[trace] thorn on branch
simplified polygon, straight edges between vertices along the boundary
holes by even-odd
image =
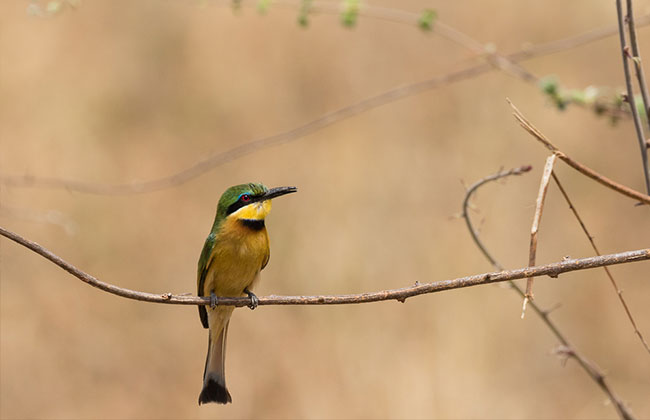
[[[633,59],[633,56],[631,52],[630,46],[625,46],[623,49],[623,51],[628,58]]]
[[[554,349],[553,354],[554,354],[560,358],[562,366],[564,367],[565,366],[568,359],[576,357],[576,355],[574,349],[567,345],[561,345]]]

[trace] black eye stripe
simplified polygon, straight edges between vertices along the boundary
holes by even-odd
[[[227,210],[227,215],[231,214],[243,207],[252,203],[262,200],[263,194],[256,195],[246,194],[242,194],[237,201],[229,206]],[[248,197],[248,200],[245,200],[244,197]]]

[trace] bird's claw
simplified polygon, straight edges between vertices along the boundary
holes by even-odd
[[[218,303],[218,299],[214,292],[211,292],[210,297],[210,307],[211,309],[215,309]]]
[[[249,305],[247,306],[252,310],[253,310],[257,308],[259,304],[259,300],[257,296],[254,293],[247,289],[244,290],[244,291],[250,299],[251,301]]]

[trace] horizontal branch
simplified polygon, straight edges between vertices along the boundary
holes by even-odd
[[[314,305],[353,304],[392,300],[403,302],[408,298],[420,295],[454,289],[532,277],[546,276],[555,277],[563,273],[585,269],[646,260],[650,260],[650,248],[613,254],[579,259],[572,259],[544,265],[482,274],[422,284],[417,283],[411,287],[358,294],[310,296],[272,296],[259,297],[259,305]],[[0,227],[0,235],[4,236],[42,256],[88,284],[110,293],[130,299],[158,303],[193,305],[210,305],[210,298],[182,295],[174,295],[170,293],[156,294],[130,290],[103,282],[77,268],[38,244]],[[219,297],[219,304],[238,307],[250,305],[250,298]]]

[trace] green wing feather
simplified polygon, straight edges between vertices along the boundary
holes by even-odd
[[[270,248],[267,252],[265,259],[263,262],[260,270],[263,270],[265,268],[269,261],[270,257]]]
[[[205,283],[205,279],[208,271],[211,254],[216,242],[216,234],[212,233],[206,239],[198,264],[197,286],[197,296],[205,296],[203,288]],[[203,305],[199,305],[198,308],[201,322],[204,328],[209,328],[207,313],[207,308]]]

